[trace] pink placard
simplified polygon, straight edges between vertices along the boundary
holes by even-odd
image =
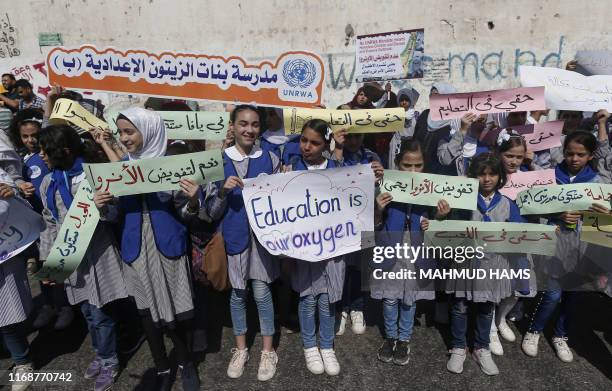
[[[547,170],[542,170],[523,172],[519,172],[508,175],[507,182],[505,186],[498,191],[512,200],[515,200],[518,193],[524,190],[528,190],[535,186],[556,185],[555,170],[553,169],[545,169]]]
[[[534,130],[532,133],[523,135],[527,145],[527,148],[532,151],[539,151],[561,146],[561,137],[564,121],[547,121],[549,122],[538,123],[534,125]]]
[[[460,118],[468,113],[482,114],[504,112],[546,110],[546,105],[544,95],[544,87],[528,87],[524,88],[520,88],[463,93],[451,94],[441,94],[430,96],[430,111],[433,120],[443,120],[456,118]]]

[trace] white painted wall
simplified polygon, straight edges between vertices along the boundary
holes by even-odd
[[[348,24],[356,35],[425,27],[426,55],[430,57],[426,78],[409,82],[426,96],[432,82],[436,80],[449,81],[462,91],[481,90],[517,86],[516,65],[520,62],[541,64],[548,57],[548,66],[563,66],[580,49],[599,49],[612,47],[610,2],[594,0],[476,0],[472,1],[414,0],[325,0],[243,0],[0,0],[0,42],[2,35],[2,19],[8,15],[15,30],[16,45],[21,55],[9,59],[0,57],[0,72],[15,65],[39,62],[48,49],[38,47],[38,34],[42,32],[61,32],[65,46],[79,46],[84,43],[121,48],[143,48],[153,51],[172,50],[224,55],[238,55],[251,59],[272,58],[287,50],[306,49],[320,54],[326,65],[326,87],[323,99],[328,106],[335,106],[351,99],[358,86],[354,81],[354,38],[346,35]],[[422,99],[417,107],[425,107],[428,100]],[[398,88],[407,82],[394,82]]]

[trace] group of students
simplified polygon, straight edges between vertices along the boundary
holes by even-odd
[[[117,319],[108,306],[128,298],[136,306],[157,372],[156,389],[169,390],[172,386],[174,368],[164,347],[164,333],[172,340],[184,390],[199,390],[199,380],[192,354],[193,320],[199,298],[190,259],[190,227],[201,221],[211,234],[220,232],[224,241],[231,292],[229,301],[235,344],[226,374],[231,378],[241,377],[250,355],[247,343],[247,303],[251,291],[256,304],[263,344],[257,378],[262,382],[274,377],[279,359],[272,342],[276,331],[272,283],[279,278],[298,295],[297,306],[286,310],[297,314],[307,370],[315,374],[337,375],[341,368],[334,349],[335,336],[344,333],[349,320],[355,333],[365,333],[364,294],[359,284],[364,270],[359,252],[316,262],[276,257],[267,252],[250,229],[241,191],[244,179],[296,170],[323,170],[360,164],[369,164],[379,182],[387,166],[402,171],[466,176],[479,180],[478,208],[473,211],[452,210],[444,199],[434,208],[395,202],[390,194],[376,190],[375,221],[377,231],[404,232],[402,242],[419,244],[430,219],[459,219],[488,222],[526,222],[515,203],[499,192],[510,173],[554,167],[558,184],[597,182],[609,182],[612,162],[607,125],[610,114],[604,109],[594,114],[596,132],[578,129],[581,123],[569,119],[573,112],[561,112],[559,118],[566,119],[561,149],[532,153],[521,136],[511,127],[535,122],[542,113],[516,113],[487,117],[468,114],[459,121],[433,121],[427,111],[415,113],[416,91],[402,90],[393,103],[389,89],[380,104],[402,106],[406,111],[406,129],[381,142],[342,130],[333,132],[325,121],[314,119],[304,124],[300,135],[286,136],[282,127],[282,112],[243,104],[232,109],[228,134],[223,146],[225,180],[201,186],[183,177],[179,190],[117,197],[107,191],[96,191],[94,201],[102,216],[81,264],[66,281],[45,281],[45,288],[63,286],[69,306],[79,305],[88,327],[95,354],[83,376],[95,380],[94,390],[110,390],[119,369]],[[195,150],[183,142],[169,144],[162,119],[156,111],[133,107],[121,111],[116,120],[119,144],[105,131],[79,132],[69,125],[48,125],[47,117],[33,111],[17,113],[9,132],[15,152],[23,155],[23,172],[10,158],[0,161],[0,199],[26,199],[41,215],[45,226],[36,249],[38,259],[44,263],[81,182],[85,179],[83,163],[156,158],[172,153]],[[504,354],[498,335],[511,342],[517,338],[505,319],[521,297],[534,297],[538,291],[534,281],[500,280],[492,286],[460,285],[450,280],[435,290],[423,291],[406,284],[372,288],[370,296],[382,301],[385,337],[377,355],[381,361],[407,365],[417,300],[436,300],[437,313],[450,318],[451,340],[447,369],[461,374],[467,353],[468,309],[474,306],[476,317],[473,357],[486,375],[500,373],[490,353]],[[33,308],[27,273],[28,251],[0,264],[0,330],[19,374],[34,370],[24,327],[20,327]],[[553,342],[559,359],[572,362],[572,354],[567,344],[567,328],[576,294],[548,284],[535,310],[522,346],[527,355],[536,356],[539,338],[560,300],[562,311],[555,325]],[[580,212],[540,216],[563,231],[562,241],[579,247]],[[344,109],[357,109],[373,107],[364,87]],[[491,267],[510,268],[513,260],[502,254],[487,254],[486,261]],[[493,146],[481,142],[491,123],[503,128]],[[451,86],[438,82],[431,90],[431,94],[451,92]],[[592,211],[609,214],[609,209],[594,203]],[[525,256],[517,261],[528,268],[534,262]],[[23,390],[30,384],[22,381],[12,389]],[[400,267],[399,260],[388,267]]]

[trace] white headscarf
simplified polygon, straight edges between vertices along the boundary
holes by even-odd
[[[123,115],[135,126],[142,135],[143,141],[142,147],[140,151],[133,153],[128,153],[129,160],[134,160],[160,157],[164,156],[166,152],[167,142],[167,138],[163,120],[159,114],[153,111],[137,107],[133,107],[119,112]]]
[[[451,119],[445,120],[435,121],[431,119],[431,113],[430,111],[427,119],[428,129],[430,131],[435,131],[448,125],[452,126],[451,127],[451,134],[453,134],[460,128],[461,124],[460,119]],[[436,88],[439,94],[450,94],[455,92],[456,90],[453,86],[447,83],[443,82],[437,82],[432,84],[432,88]]]

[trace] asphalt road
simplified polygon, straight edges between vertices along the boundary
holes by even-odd
[[[612,389],[612,299],[598,294],[590,293],[581,295],[570,342],[575,354],[575,362],[566,364],[557,359],[550,342],[550,331],[545,340],[541,340],[538,358],[529,358],[522,353],[519,342],[503,344],[506,355],[494,358],[502,373],[494,377],[485,376],[471,359],[466,360],[464,373],[459,376],[446,371],[448,328],[429,324],[428,319],[433,307],[428,303],[420,303],[411,346],[411,362],[403,367],[379,362],[375,355],[381,343],[381,303],[367,301],[367,333],[354,336],[350,330],[336,339],[336,353],[342,368],[339,376],[313,375],[305,368],[299,333],[290,334],[283,328],[276,339],[279,362],[276,376],[268,382],[259,382],[256,378],[261,342],[259,335],[250,335],[252,355],[244,374],[239,380],[230,379],[225,375],[233,344],[233,339],[226,295],[215,295],[207,318],[208,350],[198,357],[202,389],[221,390],[249,389],[258,390],[295,390],[310,389],[327,390],[468,389],[477,390],[532,389],[597,390]],[[31,331],[32,353],[39,370],[74,370],[76,376],[71,386],[36,385],[31,389],[93,389],[93,381],[86,380],[81,376],[93,355],[83,319],[79,316],[69,329],[58,332],[51,329]],[[152,361],[146,342],[129,358],[124,360],[124,366],[114,386],[114,390],[149,390],[155,378]],[[0,369],[8,369],[12,363],[4,353],[0,358]],[[512,326],[516,332],[522,334],[527,326],[526,321]],[[251,329],[257,329],[254,309],[250,314]],[[180,381],[176,382],[175,389],[181,390]],[[166,346],[171,349],[169,339]]]

